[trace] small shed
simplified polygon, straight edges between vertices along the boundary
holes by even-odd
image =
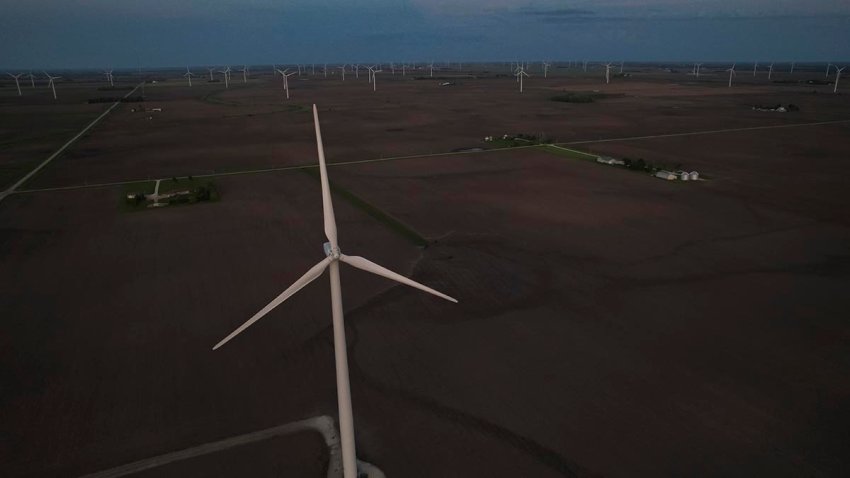
[[[681,181],[687,181],[691,178],[690,177],[689,173],[685,171],[678,171],[675,173]]]
[[[699,178],[699,173],[695,171],[689,172],[690,180],[698,180]]]

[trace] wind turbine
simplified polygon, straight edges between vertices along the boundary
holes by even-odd
[[[215,69],[215,67],[209,67],[207,68],[209,72],[210,79],[211,83],[214,79],[213,76],[213,73]]]
[[[341,76],[343,83],[345,79],[345,75],[346,67],[348,65],[343,64],[343,65],[339,67],[337,67],[341,69]]]
[[[606,84],[610,84],[610,71],[612,67],[611,63],[608,63],[604,65],[606,68],[605,74]]]
[[[406,76],[406,69],[407,65],[404,63],[402,63],[402,75],[403,77]]]
[[[315,74],[315,64],[313,63],[311,63],[311,76],[314,76]]]
[[[219,72],[224,74],[226,88],[229,88],[229,81],[230,71],[231,71],[229,66],[224,70],[220,70]]]
[[[243,84],[246,83],[247,83],[247,75],[249,72],[249,68],[247,65],[243,65],[243,68],[240,70],[243,74]]]
[[[544,78],[548,78],[548,70],[550,66],[550,64],[544,61],[542,64],[544,72]]]
[[[327,64],[325,63],[323,68],[324,78],[327,78]]]
[[[433,77],[433,69],[434,65],[432,61],[429,65],[430,71],[430,77]]]
[[[755,62],[754,64],[753,73],[753,77],[757,76],[756,75],[758,64],[758,62]]]
[[[110,87],[113,87],[114,85],[113,81],[112,72],[114,70],[104,70],[104,73],[110,85]]]
[[[519,68],[519,69],[516,74],[517,77],[519,82],[519,92],[522,93],[523,91],[523,76],[527,77],[531,75],[527,74],[523,68]]]
[[[772,62],[769,67],[768,81],[769,80],[771,80],[774,64],[773,62]]]
[[[348,364],[339,265],[342,262],[359,269],[423,291],[449,301],[457,303],[456,299],[414,281],[381,266],[363,257],[342,254],[337,241],[337,230],[331,196],[320,127],[316,105],[314,103],[313,108],[323,203],[324,230],[328,241],[323,246],[325,258],[306,272],[305,274],[247,321],[213,347],[216,350],[242,332],[322,274],[325,269],[329,270],[333,323],[333,330],[340,432],[344,478],[356,478],[357,474],[356,451]]]
[[[379,69],[375,69],[377,66],[367,67],[370,73],[370,79],[373,86],[373,92],[377,91],[376,90],[376,73],[381,72],[383,71]]]
[[[10,74],[12,73],[7,73],[7,75],[13,78],[14,78],[16,84],[18,95],[18,96],[22,96],[21,87],[20,89],[19,78],[24,74],[22,73],[16,75]]]
[[[700,70],[702,63],[697,63],[696,66],[696,78],[699,78],[700,74]]]
[[[828,63],[826,71],[826,78],[830,77],[829,76],[829,73],[832,66],[832,64],[830,63]]]
[[[48,85],[52,90],[54,98],[54,100],[58,99],[56,93],[54,80],[63,78],[60,76],[52,76],[46,72],[43,73],[49,78],[49,82]]]
[[[834,93],[837,93],[837,90],[841,74],[846,67],[838,68],[836,64],[835,70],[836,68],[836,76],[834,88]]]
[[[795,62],[791,62],[790,74],[793,75],[794,70],[795,66]]]
[[[35,87],[34,78],[35,78],[31,70],[28,75],[31,82],[31,88],[34,89]]]
[[[735,68],[735,64],[733,64],[731,68],[727,70],[730,74],[729,79],[728,87],[730,87],[731,89],[732,83],[732,79],[735,74],[736,76]]]
[[[288,78],[290,76],[297,74],[297,72],[287,73],[290,69],[287,69],[283,71],[277,70],[282,76],[284,89],[286,94],[286,99],[289,99]]]
[[[195,75],[190,71],[188,65],[186,71],[186,72],[183,76],[187,78],[189,87],[192,87],[192,82],[191,78]]]
[[[622,74],[623,74],[624,62],[625,61],[621,61],[620,66],[619,73]]]

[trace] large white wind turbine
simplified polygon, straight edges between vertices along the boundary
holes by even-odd
[[[209,72],[210,79],[211,83],[214,79],[213,74],[214,70],[215,72],[215,67],[209,67],[207,68]]]
[[[838,68],[836,64],[835,70],[836,68],[836,76],[834,88],[834,93],[837,93],[837,89],[839,84],[839,81],[841,74],[846,67]]]
[[[22,73],[16,75],[9,73],[6,74],[11,77],[15,80],[18,96],[22,96],[21,87],[20,89],[19,78],[24,74]]]
[[[323,144],[316,105],[313,105],[313,112],[317,144],[323,204],[324,230],[328,241],[323,246],[325,258],[309,270],[293,284],[247,321],[213,347],[216,350],[242,332],[322,274],[325,269],[329,269],[332,309],[334,346],[341,446],[344,478],[357,478],[356,451],[345,332],[339,267],[339,263],[343,262],[358,269],[413,287],[446,300],[457,303],[456,299],[414,281],[359,256],[348,256],[342,253],[338,245],[337,231],[323,148]]]
[[[373,86],[373,92],[377,91],[376,90],[376,73],[384,71],[379,69],[375,69],[379,65],[377,65],[370,67],[366,67],[369,71],[370,77],[371,82]]]
[[[192,82],[191,78],[195,75],[190,71],[188,65],[186,71],[186,72],[183,76],[187,78],[189,87],[192,87]]]
[[[346,68],[347,65],[343,64],[343,65],[339,67],[337,67],[341,69],[341,78],[344,83],[345,78],[345,74]]]
[[[755,77],[757,72],[758,64],[758,62],[756,62],[754,63],[753,72],[753,77]]]
[[[606,69],[605,72],[605,74],[606,84],[610,84],[610,71],[612,67],[611,63],[607,63],[604,65]]]
[[[57,96],[55,88],[55,84],[54,80],[59,79],[61,79],[61,76],[52,76],[46,72],[43,73],[48,77],[49,81],[48,85],[52,90],[55,101],[57,98]]]
[[[114,86],[112,73],[113,70],[104,70],[104,73],[110,85],[110,87],[113,87]]]
[[[769,79],[770,81],[772,77],[773,67],[774,69],[774,64],[772,61],[769,67],[768,81]]]
[[[433,71],[434,63],[432,62],[427,66],[429,66],[430,72],[430,77],[433,77]]]
[[[286,98],[286,100],[290,98],[288,86],[288,77],[295,75],[298,72],[286,73],[290,70],[288,69],[282,71],[278,69],[279,70],[275,70],[278,72],[282,75],[283,85],[285,90]]]
[[[725,70],[729,72],[729,80],[728,87],[730,87],[731,89],[732,83],[732,77],[736,75],[735,68],[735,64],[733,64],[731,68],[727,70]]]
[[[230,71],[231,71],[230,67],[228,65],[225,70],[219,70],[219,72],[224,74],[226,88],[229,88]]]
[[[519,68],[516,74],[517,77],[519,82],[519,92],[522,93],[523,91],[523,77],[526,77],[531,76],[527,74],[523,68]]]
[[[547,61],[542,62],[542,63],[544,74],[544,78],[548,78],[548,70],[550,66],[550,65]]]
[[[246,83],[247,83],[247,76],[249,73],[249,69],[248,65],[243,65],[243,68],[240,70],[243,74],[243,84]]]
[[[700,71],[702,63],[698,63],[694,66],[696,66],[695,72],[696,76],[696,78],[699,78],[700,74]]]

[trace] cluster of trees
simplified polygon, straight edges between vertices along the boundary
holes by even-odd
[[[662,170],[668,170],[672,171],[681,170],[683,165],[679,163],[675,164],[670,164],[661,162],[655,163],[646,161],[642,158],[633,159],[629,158],[623,158],[624,164],[626,168],[638,171],[644,171],[652,173]]]

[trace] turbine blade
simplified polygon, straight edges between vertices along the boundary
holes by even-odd
[[[214,351],[226,343],[263,317],[272,310],[321,275],[330,263],[332,259],[327,257],[314,266],[293,284],[247,321],[213,347]]]
[[[318,152],[323,203],[324,227],[325,233],[333,249],[337,247],[337,233],[334,213],[331,199],[331,195],[326,167],[322,138],[316,105],[313,103],[313,112]]]
[[[423,291],[452,302],[457,303],[457,300],[449,296],[428,287],[385,268],[360,256],[348,256],[341,253],[340,260],[356,268],[381,276]]]

